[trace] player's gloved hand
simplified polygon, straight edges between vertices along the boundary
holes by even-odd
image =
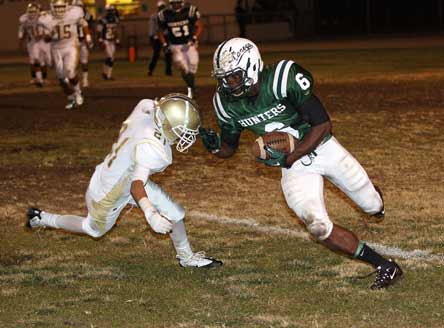
[[[156,233],[165,234],[171,232],[172,228],[172,223],[167,219],[160,214],[156,209],[152,207],[153,208],[147,209],[149,210],[144,211],[145,217],[147,221],[151,227]]]
[[[99,38],[98,41],[98,43],[101,49],[105,49],[105,43],[103,39]]]
[[[198,40],[197,36],[194,35],[190,41],[188,42],[188,46],[195,46],[197,49],[198,45]]]
[[[91,49],[94,47],[94,42],[93,44],[92,38],[90,34],[88,34],[85,36],[85,40],[88,48]]]
[[[221,146],[221,140],[220,135],[213,130],[211,129],[206,129],[200,126],[199,130],[199,134],[201,138],[202,142],[204,146],[209,152],[214,153],[218,152],[220,150]]]
[[[257,162],[263,163],[268,166],[281,167],[288,168],[292,166],[287,164],[287,155],[284,153],[274,149],[266,145],[267,146],[264,146],[265,151],[269,154],[270,159],[265,159],[256,158]]]
[[[164,54],[169,54],[171,51],[167,43],[164,43],[162,46]]]
[[[121,45],[120,39],[115,39],[115,43],[117,47],[120,47]]]

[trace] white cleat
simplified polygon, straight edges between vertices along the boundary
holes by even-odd
[[[65,109],[70,110],[74,109],[76,106],[76,102],[73,98],[72,100],[68,100],[68,104],[65,107]]]
[[[205,268],[218,267],[223,265],[223,262],[208,256],[206,256],[204,252],[198,252],[193,254],[193,255],[186,259],[180,259],[178,256],[179,264],[180,266],[185,268],[189,267],[200,268]]]
[[[76,93],[74,97],[75,103],[78,108],[80,106],[83,105],[84,101],[84,99],[81,93],[79,92],[80,93]]]

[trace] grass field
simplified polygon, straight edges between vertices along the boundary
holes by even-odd
[[[86,92],[85,108],[70,112],[63,109],[65,100],[55,83],[42,90],[29,87],[27,65],[0,65],[0,211],[0,327],[360,327],[444,327],[444,310],[442,304],[444,251],[443,156],[444,48],[370,49],[306,50],[295,53],[272,53],[263,55],[267,64],[282,58],[295,60],[313,73],[316,79],[316,92],[329,110],[337,139],[359,159],[374,182],[384,190],[387,214],[384,222],[376,223],[366,217],[330,183],[326,183],[326,204],[332,220],[354,231],[385,254],[396,259],[405,270],[405,278],[391,289],[376,292],[368,289],[371,279],[357,279],[372,270],[367,265],[338,256],[310,240],[295,216],[287,207],[280,189],[280,171],[256,164],[249,151],[254,137],[250,132],[243,135],[239,151],[228,161],[217,160],[208,155],[199,141],[187,155],[176,153],[174,165],[152,178],[186,208],[189,237],[194,249],[201,250],[224,261],[223,268],[211,270],[183,270],[177,264],[170,240],[152,233],[138,209],[127,210],[112,231],[99,240],[48,230],[28,232],[23,228],[25,209],[33,204],[52,212],[85,215],[84,194],[94,168],[109,151],[122,122],[140,99],[157,97],[172,91],[184,91],[177,72],[170,80],[158,75],[149,80],[145,75],[145,63],[116,63],[115,68],[116,81],[106,83],[99,80],[100,63],[92,63],[91,86]],[[210,57],[202,57],[198,80],[200,91],[199,101],[205,125],[216,127],[210,103],[214,85],[209,77]]]

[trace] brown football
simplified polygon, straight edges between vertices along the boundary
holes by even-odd
[[[269,156],[264,147],[267,145],[272,148],[279,151],[283,152],[286,154],[293,152],[298,142],[296,138],[290,134],[285,132],[274,131],[267,133],[256,139],[253,145],[252,150],[254,156],[261,159],[269,159]]]

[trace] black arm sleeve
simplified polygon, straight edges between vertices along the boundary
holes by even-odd
[[[237,149],[239,145],[240,133],[236,134],[230,133],[227,131],[223,129],[222,128],[221,135],[221,141],[225,143],[234,149]]]
[[[307,122],[312,126],[315,126],[326,122],[330,120],[329,116],[325,108],[319,99],[314,95],[313,95],[308,99],[300,106],[298,110],[302,115],[303,120]]]

